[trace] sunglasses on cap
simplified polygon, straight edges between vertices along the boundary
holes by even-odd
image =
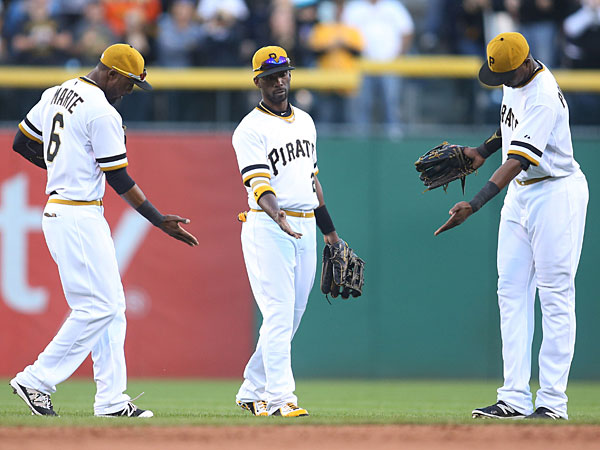
[[[114,66],[112,66],[112,68],[121,74],[125,76],[141,82],[145,80],[147,73],[145,68],[143,69],[143,73],[140,75],[136,75],[129,72],[127,72]]]
[[[290,59],[284,56],[279,56],[278,58],[274,58],[272,57],[262,62],[261,66],[257,69],[253,70],[256,72],[256,71],[260,71],[276,66],[289,65]]]

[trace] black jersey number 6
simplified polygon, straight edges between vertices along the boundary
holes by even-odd
[[[50,135],[50,141],[47,152],[47,161],[52,162],[59,150],[61,143],[59,132],[64,128],[64,119],[62,113],[57,113],[53,118],[51,134]],[[58,129],[56,128],[58,123]]]

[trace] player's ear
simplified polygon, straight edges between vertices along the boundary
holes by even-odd
[[[256,87],[260,89],[259,80],[258,76],[257,78],[256,76],[253,80]]]

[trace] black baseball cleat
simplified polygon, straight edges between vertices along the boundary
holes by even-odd
[[[545,407],[538,407],[534,412],[526,417],[526,419],[539,419],[560,420],[564,420],[564,418],[556,413]]]
[[[500,400],[495,404],[487,407],[481,408],[476,409],[472,411],[472,418],[481,418],[504,419],[521,419],[526,417],[526,415],[516,410]]]
[[[37,390],[20,385],[14,377],[9,383],[13,390],[13,393],[17,395],[25,402],[32,412],[32,415],[47,416],[58,416],[54,410],[49,393],[45,394]]]
[[[153,412],[149,410],[144,410],[139,408],[131,402],[128,402],[125,408],[121,410],[112,413],[102,414],[95,414],[96,417],[119,417],[142,418],[150,418],[154,416]]]

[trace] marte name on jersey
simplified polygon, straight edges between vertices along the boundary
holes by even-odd
[[[84,99],[71,89],[67,88],[58,88],[54,96],[51,101],[51,104],[59,105],[65,107],[70,114],[72,114],[75,107],[79,104],[84,102]]]
[[[284,166],[298,158],[302,157],[311,158],[315,151],[315,145],[308,140],[302,140],[298,139],[294,142],[288,142],[284,147],[274,148],[269,152],[268,157],[271,165],[273,176],[277,176],[279,172],[276,165]]]

